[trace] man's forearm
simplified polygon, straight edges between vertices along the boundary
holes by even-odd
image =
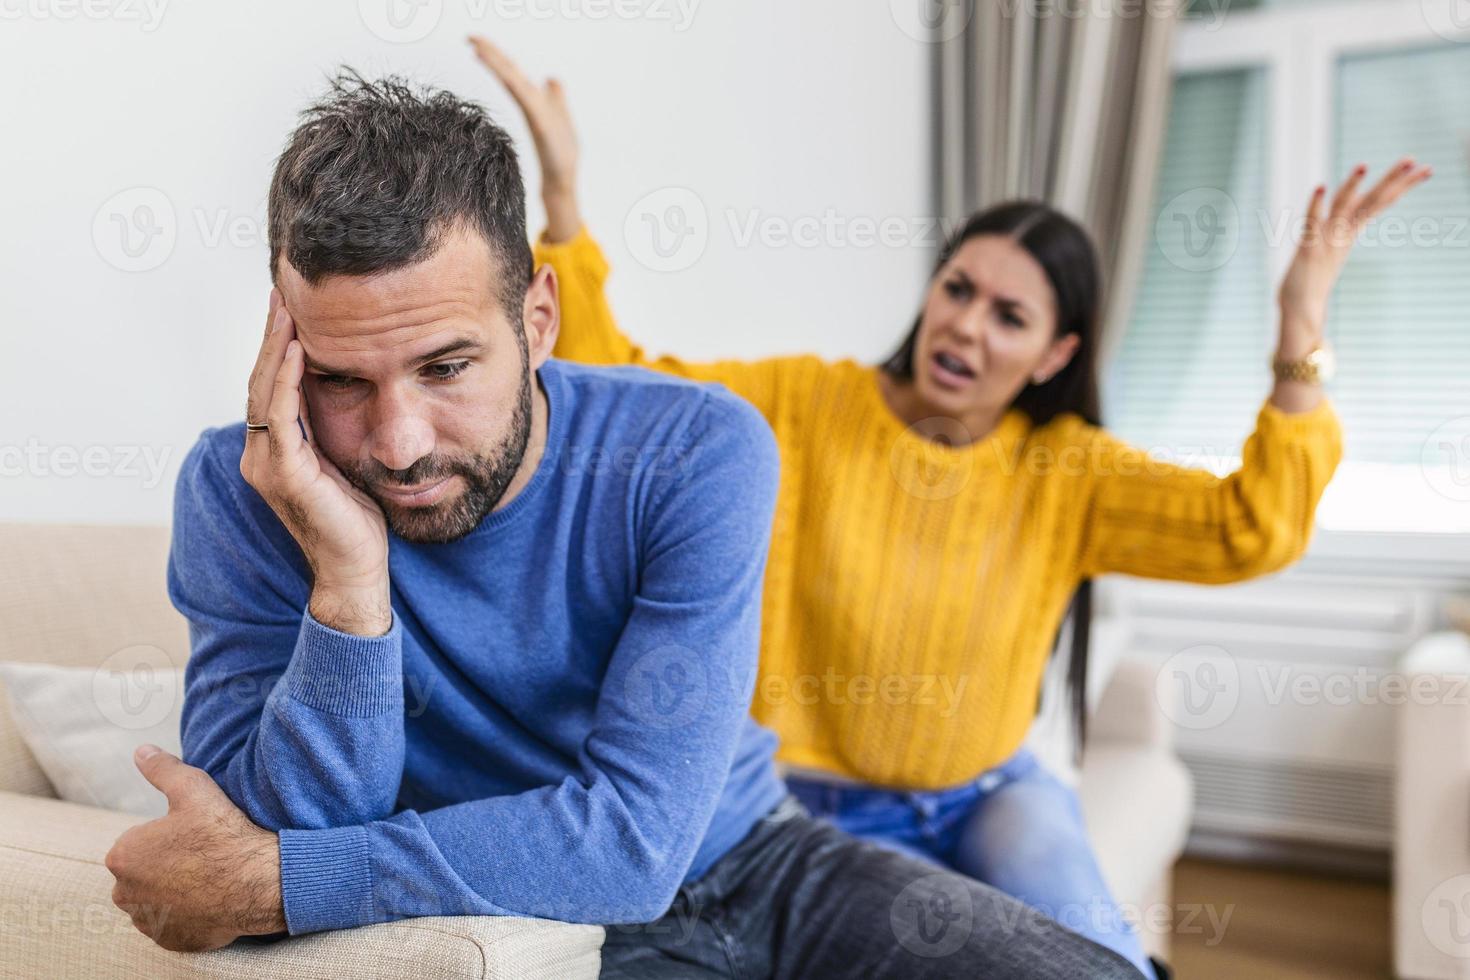
[[[401,629],[393,622],[383,636],[362,636],[334,628],[309,614],[303,617],[289,662],[272,685],[261,685],[262,701],[243,705],[228,669],[239,661],[232,653],[215,654],[218,642],[229,652],[248,646],[257,631],[243,630],[224,639],[201,633],[199,672],[185,709],[184,748],[189,761],[204,768],[252,821],[268,829],[329,827],[360,823],[389,815],[395,806],[402,775],[404,752],[404,686]]]
[[[392,613],[387,582],[377,585],[349,588],[319,585],[313,589],[308,608],[312,616],[319,622],[343,633],[364,637],[379,637],[388,633],[392,625]]]
[[[240,866],[236,872],[238,888],[233,891],[240,898],[236,911],[242,935],[268,935],[287,932],[287,928],[281,884],[279,838],[276,834],[257,827],[259,831],[243,848]]]

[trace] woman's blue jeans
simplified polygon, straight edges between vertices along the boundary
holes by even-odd
[[[1086,833],[1079,800],[1073,790],[1050,773],[1024,748],[1008,761],[964,785],[942,791],[908,792],[830,783],[787,777],[789,788],[814,816],[827,819],[851,834],[959,872],[1008,893],[1086,937],[1123,955],[1148,977],[1156,977],[1134,927],[1122,915],[1101,874]]]

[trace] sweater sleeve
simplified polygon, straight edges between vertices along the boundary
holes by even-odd
[[[401,630],[396,618],[387,636],[359,638],[324,626],[306,611],[310,591],[309,574],[299,548],[265,502],[239,475],[237,460],[242,443],[238,428],[207,433],[184,460],[176,487],[173,530],[167,576],[170,599],[188,621],[192,652],[186,666],[181,733],[184,762],[203,768],[254,822],[273,831],[289,827],[325,827],[374,819],[392,813],[400,785],[404,755]]]
[[[769,358],[752,361],[728,359],[706,362],[690,362],[669,355],[651,356],[620,331],[606,297],[605,284],[610,268],[602,250],[585,226],[573,238],[563,243],[549,243],[542,234],[533,248],[536,265],[551,265],[557,276],[561,309],[561,326],[553,352],[559,358],[597,365],[636,365],[701,382],[719,382],[754,405],[775,426],[778,413],[777,403],[787,376],[801,363],[815,358]]]
[[[631,614],[621,627],[574,770],[559,782],[512,795],[469,800],[426,811],[406,810],[366,825],[280,833],[282,887],[288,927],[293,934],[429,915],[519,915],[598,924],[647,922],[665,912],[692,864],[717,807],[748,715],[759,649],[761,587],[778,476],[777,452],[769,430],[748,404],[712,388],[688,428],[687,450],[698,453],[700,466],[658,476],[635,520],[640,565]]]
[[[1245,443],[1239,468],[1226,476],[1162,462],[1094,428],[1087,458],[1089,476],[1080,564],[1082,577],[1111,573],[1211,584],[1235,582],[1279,570],[1303,556],[1313,532],[1316,507],[1342,456],[1342,432],[1333,407],[1324,399],[1316,408],[1300,413],[1286,413],[1266,402],[1258,415],[1256,428]]]

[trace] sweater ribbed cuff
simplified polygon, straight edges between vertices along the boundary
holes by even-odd
[[[1262,407],[1258,421],[1258,427],[1270,426],[1291,438],[1341,426],[1331,401],[1324,396],[1316,406],[1304,412],[1286,412],[1267,401]]]
[[[283,830],[278,833],[283,903],[289,933],[293,935],[326,930],[358,927],[376,921],[373,911],[373,886],[367,828],[360,825],[319,830]]]
[[[286,690],[293,699],[318,710],[345,717],[366,717],[403,710],[402,631],[396,614],[389,632],[379,637],[362,637],[342,632],[320,623],[308,611],[305,615],[293,657],[285,674]]]

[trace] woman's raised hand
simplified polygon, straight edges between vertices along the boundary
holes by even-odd
[[[548,218],[547,236],[553,241],[564,241],[574,237],[582,225],[576,199],[575,180],[579,154],[575,130],[562,84],[554,78],[539,87],[502,51],[483,36],[473,34],[469,39],[479,61],[494,74],[509,92],[521,110],[531,131],[542,172],[542,195]]]
[[[1358,190],[1368,168],[1360,164],[1336,190],[1326,214],[1322,213],[1327,187],[1319,185],[1310,200],[1302,240],[1277,294],[1282,316],[1281,354],[1291,360],[1302,356],[1320,341],[1331,291],[1352,248],[1367,222],[1391,206],[1399,197],[1431,176],[1431,167],[1418,167],[1410,157],[1397,162],[1366,194]]]

